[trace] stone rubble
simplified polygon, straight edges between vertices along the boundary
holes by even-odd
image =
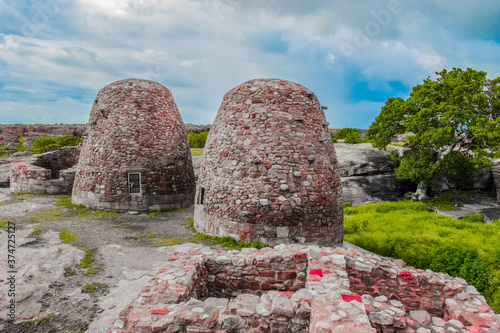
[[[284,244],[260,250],[246,248],[241,251],[216,251],[200,245],[184,244],[145,286],[138,298],[121,312],[112,329],[111,333],[174,332],[304,332],[325,333],[329,332],[350,333],[403,332],[432,333],[471,332],[500,333],[500,315],[496,315],[473,286],[469,286],[463,279],[453,278],[448,275],[415,269],[374,255],[361,255],[355,251],[339,247],[335,248]]]

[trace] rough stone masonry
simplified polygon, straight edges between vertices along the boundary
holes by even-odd
[[[369,254],[363,255],[351,249],[297,245],[279,245],[274,248],[246,249],[239,251],[217,251],[199,245],[183,244],[177,251],[146,285],[137,298],[124,309],[114,323],[111,333],[174,332],[225,333],[276,332],[351,333],[413,332],[422,333],[500,333],[500,315],[495,314],[474,287],[467,285],[465,280],[438,273],[406,267],[401,260],[393,261]]]
[[[343,202],[336,155],[322,108],[314,94],[306,88],[296,83],[277,79],[256,79],[242,84],[231,90],[225,95],[207,140],[198,180],[195,207],[195,228],[202,233],[219,236],[229,236],[244,242],[260,241],[272,245],[283,243],[312,243],[333,246],[341,244],[343,235]]]
[[[73,203],[80,204],[94,208],[126,211],[131,210],[142,211],[154,209],[186,207],[192,205],[194,199],[195,181],[189,146],[183,122],[171,93],[167,88],[153,81],[137,79],[125,79],[108,85],[99,92],[93,106],[87,128],[87,136],[83,143],[74,183],[72,197]]]

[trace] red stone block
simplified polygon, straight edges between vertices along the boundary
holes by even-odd
[[[307,254],[301,252],[298,252],[294,253],[294,261],[297,262],[306,262],[307,260]]]

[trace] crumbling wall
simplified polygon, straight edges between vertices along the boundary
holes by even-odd
[[[32,137],[36,138],[44,135],[51,136],[73,136],[82,138],[85,132],[86,124],[36,124],[32,125],[18,124],[13,124],[11,125],[4,125],[3,130],[0,134],[0,145],[7,146],[12,149],[17,148],[19,141],[19,137]]]
[[[43,193],[52,194],[71,193],[75,175],[75,171],[74,167],[78,160],[80,152],[80,146],[73,146],[69,147],[64,147],[59,150],[33,156],[27,160],[23,161],[15,161],[11,162],[10,186],[10,191],[16,193]]]

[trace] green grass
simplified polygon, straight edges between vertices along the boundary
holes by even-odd
[[[78,239],[77,237],[68,231],[66,230],[62,230],[60,233],[59,237],[63,243],[69,243],[73,241]]]
[[[83,268],[90,268],[92,264],[93,260],[93,256],[95,252],[95,250],[94,249],[82,248],[82,250],[86,253],[85,257],[81,260],[79,266]]]
[[[403,259],[409,265],[423,269],[429,269],[464,278],[481,292],[496,311],[500,310],[500,241],[500,220],[496,221],[492,224],[481,223],[482,216],[476,215],[456,220],[452,218],[434,213],[429,210],[427,204],[422,202],[403,201],[399,202],[380,203],[344,208],[344,240],[376,253],[385,256]]]
[[[76,271],[70,267],[65,267],[64,269],[65,271],[64,276],[69,277],[67,276],[72,276],[76,275]]]
[[[4,202],[0,202],[0,206],[3,206],[7,204]]]
[[[28,321],[24,321],[19,324],[23,327],[33,327],[45,324],[54,319],[54,314],[48,314],[47,316],[39,318],[39,319]]]
[[[27,150],[28,148],[28,147],[24,145],[27,141],[27,138],[25,137],[19,137],[18,140],[19,143],[18,144],[17,151],[19,152],[23,152]]]
[[[46,208],[32,215],[33,220],[37,222],[41,222],[58,220],[62,219],[65,215],[65,213],[55,208]]]
[[[147,233],[143,234],[139,234],[138,237],[140,239],[148,239],[152,242],[157,245],[164,246],[168,246],[180,244],[184,243],[179,239],[177,238],[165,238],[157,237],[153,234]]]
[[[0,227],[4,228],[8,226],[8,220],[6,219],[2,220],[0,220]]]
[[[248,243],[238,241],[228,236],[224,237],[211,236],[200,233],[196,233],[193,237],[193,240],[208,240],[214,243],[218,243],[232,250],[236,250],[241,251],[242,248],[254,248],[261,249],[268,246],[267,244],[263,243],[256,242]],[[193,218],[189,221],[190,229],[195,231],[193,224]]]
[[[203,154],[203,150],[201,149],[191,149],[191,155],[194,156],[201,155]]]
[[[24,193],[18,192],[13,194],[14,195],[24,200],[34,197],[46,197],[49,195],[45,193]]]
[[[145,214],[150,218],[152,218],[165,215],[165,214],[174,213],[178,213],[186,211],[186,208],[173,208],[171,209],[161,209],[159,210],[149,211]]]
[[[82,287],[82,293],[92,293],[94,292],[102,286],[98,283],[94,283],[92,284],[86,284],[86,285]]]
[[[72,203],[70,197],[63,197],[56,202],[56,206],[62,206],[72,210],[76,211],[78,217],[83,218],[88,217],[101,219],[102,218],[111,216],[112,217],[118,217],[118,213],[115,211],[93,211],[89,208],[82,205],[77,205]]]
[[[97,274],[98,270],[98,268],[96,267],[92,267],[87,270],[88,271],[83,272],[83,274],[84,276],[93,275]]]

